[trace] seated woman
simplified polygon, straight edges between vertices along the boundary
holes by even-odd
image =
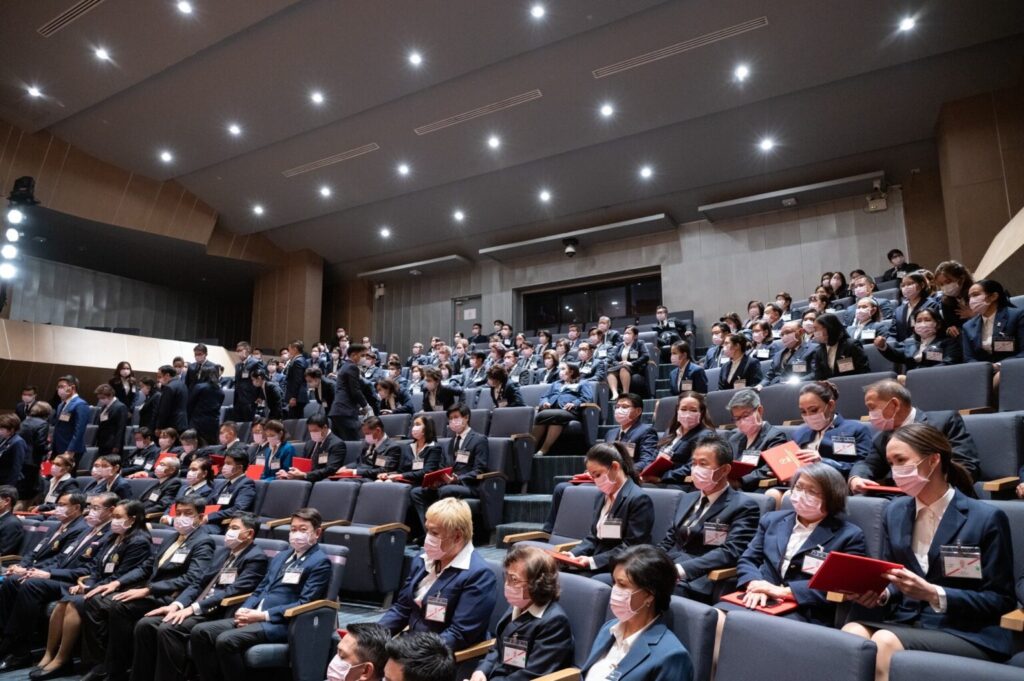
[[[824,291],[823,292],[819,286],[819,291],[809,296],[807,305],[805,309],[813,311],[820,314],[824,313],[829,307],[831,300],[830,295]]]
[[[752,389],[745,389],[734,394],[727,405],[737,429],[728,438],[734,453],[734,461],[747,465],[755,465],[754,469],[740,478],[740,487],[745,491],[759,491],[766,480],[775,479],[775,474],[761,456],[761,452],[786,442],[788,438],[786,434],[778,428],[764,420],[764,408],[757,392]]]
[[[773,352],[772,346],[774,341],[773,328],[769,322],[761,320],[754,323],[751,327],[751,341],[746,352],[747,356],[754,360],[759,361],[768,360],[772,358]]]
[[[428,366],[423,368],[424,379],[423,384],[423,411],[439,411],[446,412],[458,402],[463,394],[463,387],[454,383],[442,384],[442,374],[437,367]]]
[[[844,298],[850,297],[851,293],[848,286],[846,276],[841,272],[838,271],[833,273],[830,283],[832,289],[836,300]]]
[[[414,418],[410,430],[411,442],[403,450],[397,471],[389,473],[384,471],[377,476],[380,481],[394,481],[398,480],[414,486],[419,486],[426,474],[442,468],[443,455],[442,448],[437,444],[433,421],[421,415]]]
[[[752,387],[760,383],[763,377],[760,361],[745,355],[749,343],[745,335],[734,333],[726,337],[722,349],[723,361],[719,375],[718,390],[726,390],[738,388]]]
[[[173,456],[169,456],[160,460],[154,468],[154,475],[158,483],[141,498],[147,514],[160,514],[166,511],[175,500],[183,484],[178,474],[180,465],[179,459]]]
[[[587,537],[568,551],[572,556],[581,559],[579,569],[592,574],[609,572],[614,558],[625,549],[631,546],[651,543],[654,514],[652,501],[639,485],[632,461],[624,445],[620,443],[600,443],[591,448],[586,454],[586,470],[601,493],[595,504],[591,529]]]
[[[210,502],[215,502],[215,475],[210,460],[204,457],[200,457],[192,460],[183,482],[176,493],[172,503],[176,503],[188,497],[193,496],[203,498]],[[170,527],[173,525],[173,518],[165,514],[160,517],[160,524]]]
[[[28,675],[33,679],[52,679],[73,674],[72,657],[80,636],[86,600],[115,591],[124,583],[136,583],[148,577],[152,571],[154,559],[151,553],[152,539],[146,528],[145,510],[141,502],[124,500],[118,503],[113,511],[108,538],[99,547],[89,566],[89,573],[76,584],[67,589],[67,595],[58,602],[51,615],[45,653],[35,669]]]
[[[566,425],[581,418],[581,405],[592,400],[590,385],[579,381],[579,367],[574,364],[561,364],[560,369],[560,381],[552,384],[547,393],[542,397],[535,417],[532,435],[538,445],[537,456],[551,451]]]
[[[1013,553],[1008,518],[1002,510],[975,499],[970,475],[952,459],[951,445],[942,432],[925,423],[911,423],[896,430],[886,446],[886,456],[897,484],[905,494],[889,502],[883,522],[885,559],[905,566],[886,573],[890,584],[881,592],[861,594],[856,602],[872,610],[846,625],[843,630],[872,640],[877,644],[876,678],[887,679],[891,656],[901,650],[922,650],[984,660],[1003,661],[1013,652],[1012,632],[1000,628],[1000,616],[1015,607]]]
[[[407,388],[411,394],[420,394],[424,392],[423,385],[424,380],[422,368],[419,365],[415,365],[409,369],[409,376]],[[441,380],[439,376],[437,380]]]
[[[708,348],[704,357],[701,361],[701,366],[706,370],[717,368],[725,361],[722,351],[725,337],[729,334],[728,327],[724,324],[719,322],[711,325],[711,344]]]
[[[487,372],[487,384],[489,388],[492,401],[496,408],[525,406],[518,385],[508,380],[508,374],[504,366],[495,363]]]
[[[199,440],[198,433],[191,429],[183,432],[179,437],[180,445],[178,456],[180,463],[180,473],[184,475],[193,460],[198,456]]]
[[[554,559],[541,549],[516,545],[511,548],[504,558],[504,596],[510,606],[497,625],[494,638],[495,643],[468,681],[485,681],[529,679],[556,672],[572,666],[574,657],[574,640],[568,615],[558,603],[560,589],[558,571]]]
[[[263,429],[267,443],[265,447],[261,452],[265,457],[260,480],[271,481],[277,479],[277,471],[288,471],[292,466],[292,462],[295,455],[294,447],[287,440],[286,431],[282,422],[275,420],[270,420],[263,424]],[[256,465],[260,465],[259,456],[257,456]]]
[[[662,618],[669,608],[677,577],[675,566],[663,552],[651,546],[632,546],[618,555],[613,564],[613,584],[609,607],[615,619],[606,623],[599,632],[582,671],[584,681],[693,681],[693,666],[688,652]]]
[[[863,344],[873,343],[877,338],[885,338],[889,333],[890,321],[883,321],[881,311],[877,301],[872,297],[868,296],[857,301],[852,323],[846,329],[848,336],[855,342]]]
[[[820,345],[812,356],[815,380],[826,380],[835,376],[867,373],[870,371],[867,358],[860,344],[850,339],[838,316],[830,313],[818,316],[814,323],[813,340]]]
[[[644,482],[659,483],[680,487],[686,485],[686,478],[690,476],[692,454],[697,444],[705,435],[714,434],[715,426],[709,415],[704,394],[694,391],[689,391],[679,396],[677,407],[665,435],[658,443],[658,456],[671,458],[672,468],[661,476],[645,476],[640,479]]]
[[[813,309],[808,309],[801,315],[801,326],[809,340],[813,340],[815,329],[814,325],[817,318],[822,314]]]
[[[960,339],[948,337],[945,324],[938,309],[932,305],[918,309],[914,314],[912,334],[901,341],[895,341],[891,335],[888,341],[884,338],[876,338],[874,343],[883,357],[904,367],[906,371],[924,367],[958,364],[962,362],[962,344]]]
[[[706,371],[700,366],[692,361],[691,350],[688,341],[678,341],[672,344],[670,352],[670,361],[674,367],[671,371],[669,377],[671,395],[678,395],[685,392],[697,392],[705,395],[708,390]]]
[[[919,272],[911,272],[902,278],[900,287],[901,297],[901,303],[895,310],[892,324],[889,329],[888,338],[897,343],[902,343],[912,336],[917,312],[925,308],[932,308],[936,310],[936,318],[941,318],[941,314],[939,304],[931,299],[932,289],[925,275]]]
[[[472,546],[473,527],[470,507],[464,500],[448,497],[435,502],[426,510],[424,551],[413,560],[408,579],[391,607],[378,622],[394,635],[407,628],[411,631],[428,631],[438,634],[451,651],[457,651],[476,644],[487,638],[489,621],[496,602],[496,577],[487,562]]]
[[[556,341],[555,348],[556,362],[560,363],[567,360],[571,349],[569,339],[562,338]]]
[[[543,356],[543,354],[549,350],[554,350],[553,337],[549,330],[543,329],[538,332],[538,341],[535,350],[535,355],[539,356]]]
[[[79,488],[78,481],[71,476],[75,469],[75,461],[73,456],[66,454],[59,454],[51,460],[50,476],[43,479],[43,487],[44,493],[43,502],[30,510],[40,513],[53,511],[60,496],[64,494],[78,492]]]
[[[380,415],[395,414],[412,414],[413,410],[408,393],[400,389],[397,383],[388,377],[377,381],[376,388],[379,397],[380,411]]]
[[[445,387],[457,387],[462,386],[463,376],[455,371],[453,365],[449,362],[442,362],[437,367],[440,374],[440,384]]]
[[[804,423],[791,436],[792,440],[802,448],[799,457],[803,464],[822,462],[837,470],[844,478],[848,476],[853,464],[865,458],[870,451],[875,432],[865,423],[845,419],[837,412],[838,388],[830,381],[819,381],[802,385],[799,395],[799,410]]]
[[[547,385],[555,383],[559,380],[559,372],[557,355],[554,349],[544,350],[542,357],[542,366],[534,371],[534,375],[531,384],[536,385],[540,384]]]
[[[267,443],[264,429],[265,419],[257,419],[253,421],[250,432],[250,437],[253,444],[248,447],[247,452],[248,461],[250,465],[256,464],[263,465],[266,460]]]
[[[972,284],[968,292],[970,309],[975,316],[964,323],[962,328],[963,356],[965,362],[993,362],[994,370],[998,372],[1000,362],[1007,359],[1024,358],[1024,311],[1014,306],[1003,286],[995,280],[985,279]]]
[[[639,340],[639,330],[637,326],[631,325],[625,328],[622,338],[622,342],[616,345],[608,359],[607,380],[611,393],[611,399],[615,401],[620,393],[630,393],[634,377],[641,376],[650,360],[645,343]]]
[[[859,555],[866,555],[865,537],[861,529],[844,518],[847,496],[846,482],[836,470],[822,463],[813,463],[799,468],[792,480],[791,500],[794,510],[772,511],[761,517],[756,534],[738,561],[738,587],[745,592],[744,605],[751,609],[777,601],[793,601],[799,606],[785,617],[833,627],[835,619],[835,606],[827,601],[825,592],[808,588],[810,579],[820,566],[828,552],[837,551]],[[741,607],[730,604],[719,604],[720,609],[733,610]]]
[[[764,319],[764,303],[756,300],[748,301],[748,317],[744,322],[741,328],[743,330],[750,330],[752,331],[755,324]]]

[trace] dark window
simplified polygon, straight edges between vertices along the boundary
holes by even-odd
[[[579,323],[583,334],[587,333],[585,327],[595,323],[600,316],[608,316],[615,322],[621,320],[614,328],[621,328],[627,319],[632,324],[638,316],[654,316],[656,308],[661,302],[661,281],[660,274],[642,277],[542,292],[523,294],[524,329],[527,334],[534,335],[541,329],[546,329],[556,336],[566,333],[569,323]]]

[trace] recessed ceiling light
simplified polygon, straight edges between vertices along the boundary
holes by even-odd
[[[762,151],[767,152],[772,150],[775,146],[775,142],[771,137],[767,137],[762,139],[759,143],[759,147]]]
[[[228,130],[231,135],[235,136],[239,136],[242,131],[240,125],[233,123],[228,126]]]
[[[902,19],[899,25],[899,30],[906,32],[912,30],[916,27],[916,20],[912,17],[906,17]]]
[[[252,209],[254,214],[258,216],[262,216],[265,212],[263,206],[259,204],[255,204]]]
[[[380,229],[379,233],[382,238],[388,238],[391,236],[391,232],[390,228],[385,226]]]
[[[16,208],[12,208],[7,211],[6,218],[9,223],[13,225],[17,225],[22,223],[24,219],[24,213],[20,210]],[[6,233],[7,239],[11,241],[17,241],[18,235],[17,230],[13,228],[9,228]]]
[[[411,170],[409,165],[405,163],[402,163],[397,166],[397,172],[402,176],[407,176],[410,174]]]
[[[545,189],[540,191],[538,197],[541,202],[549,202],[551,198],[551,193]]]
[[[323,103],[325,99],[323,94],[320,90],[316,90],[311,92],[310,97],[311,101],[315,104],[319,105]]]
[[[419,66],[423,63],[423,58],[421,54],[417,51],[409,52],[408,59],[410,64],[414,66]]]
[[[322,197],[327,198],[331,196],[332,192],[331,188],[325,185],[320,187],[319,192]]]
[[[169,163],[173,161],[173,154],[169,151],[165,150],[160,152],[160,160],[165,163]]]
[[[458,209],[453,212],[453,217],[456,221],[461,222],[465,220],[465,215],[463,211]]]
[[[5,259],[14,259],[17,255],[17,249],[14,245],[10,244],[5,244],[0,250],[0,255]]]
[[[495,149],[499,148],[501,144],[501,140],[497,135],[492,135],[488,138],[487,143],[490,148]]]
[[[30,86],[27,91],[30,96],[36,98],[41,97],[42,93],[40,89],[36,86]]]
[[[649,166],[643,166],[639,172],[641,178],[648,179],[653,176],[653,169]]]
[[[734,72],[734,76],[735,80],[739,82],[743,82],[749,77],[750,73],[749,67],[745,64],[740,64],[735,68]]]
[[[95,49],[94,53],[97,59],[104,61],[110,60],[110,55],[108,51],[102,47],[99,47]]]
[[[11,279],[16,275],[17,271],[15,267],[10,263],[2,263],[0,266],[0,278],[5,279]]]
[[[610,103],[606,103],[601,106],[600,111],[601,115],[606,118],[610,117],[615,113],[614,108]]]
[[[540,19],[544,17],[546,13],[546,9],[543,5],[538,3],[532,6],[530,12],[532,17],[536,19]]]
[[[185,0],[182,0],[177,3],[177,9],[183,14],[191,14],[193,11],[193,7],[191,3]]]

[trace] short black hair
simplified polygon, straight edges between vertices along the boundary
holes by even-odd
[[[306,423],[307,426],[316,426],[320,428],[328,427],[328,418],[322,413],[317,413],[307,418]]]
[[[208,350],[206,345],[202,343],[199,343],[194,346],[193,351],[195,353],[199,353],[208,354]]]
[[[901,250],[897,248],[892,248],[887,254],[887,260],[892,260],[896,256],[904,256],[904,254]]]
[[[353,343],[348,346],[347,352],[347,356],[351,356],[366,351],[367,347],[361,344],[357,343]]]
[[[613,574],[616,567],[621,565],[629,578],[638,588],[651,593],[654,598],[654,610],[660,614],[668,609],[678,576],[675,565],[665,552],[651,545],[635,545],[626,549],[613,558],[611,566]]]
[[[66,503],[77,506],[81,510],[85,508],[87,503],[87,498],[85,494],[80,492],[70,492],[60,496],[67,496],[68,500]]]
[[[0,488],[0,499],[4,499],[10,502],[12,506],[18,502],[19,498],[17,488],[12,485],[2,485]]]
[[[205,498],[195,494],[190,494],[175,503],[176,506],[183,505],[193,507],[198,514],[203,514],[205,510],[206,502]]]
[[[406,681],[456,681],[456,668],[453,655],[439,636],[432,632],[409,632],[395,637],[388,641],[386,648],[387,658],[402,667],[403,677]]]
[[[142,437],[142,439],[152,441],[153,437],[153,433],[151,429],[145,426],[142,426],[137,429],[133,435],[137,435]]]
[[[293,512],[290,517],[293,519],[299,518],[298,519],[310,522],[314,529],[315,530],[321,528],[323,521],[320,512],[314,508],[307,507],[305,508],[301,508]]]
[[[162,375],[173,376],[177,376],[177,372],[173,366],[169,365],[161,365],[158,370],[158,374]]]
[[[615,400],[616,405],[619,401],[628,400],[633,408],[643,409],[643,399],[638,395],[634,393],[621,393]]]
[[[318,367],[311,367],[306,369],[304,373],[305,377],[309,378],[322,379],[323,375],[322,370]]]
[[[450,419],[455,413],[466,419],[470,419],[471,412],[468,406],[464,403],[459,403],[450,407],[446,412],[446,416]]]
[[[357,641],[355,654],[361,663],[372,663],[375,671],[379,678],[383,678],[383,670],[388,658],[387,651],[387,645],[391,637],[390,631],[379,624],[366,622],[350,624],[347,628],[347,634],[354,637]]]

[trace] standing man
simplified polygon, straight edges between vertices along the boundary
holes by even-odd
[[[358,364],[366,350],[365,346],[358,344],[351,344],[348,348],[348,354],[337,375],[334,400],[329,412],[329,416],[332,430],[343,440],[353,441],[362,439],[359,415],[372,415],[372,410],[363,391]]]
[[[54,428],[52,436],[52,455],[67,454],[73,456],[77,465],[85,451],[85,434],[91,412],[89,404],[78,395],[78,379],[71,375],[66,375],[58,378],[57,393],[61,401],[57,408],[54,418]]]
[[[188,394],[184,379],[178,376],[173,366],[165,365],[158,368],[158,380],[161,386],[160,398],[157,405],[156,426],[158,430],[173,428],[180,434],[188,429],[188,418],[187,414]]]
[[[185,386],[189,389],[199,381],[201,373],[205,369],[215,369],[215,365],[208,360],[208,349],[206,345],[199,342],[193,349],[195,362],[188,364],[185,376]]]
[[[305,372],[309,365],[308,359],[304,353],[304,345],[302,340],[296,340],[288,345],[288,360],[285,370],[285,398],[287,402],[288,418],[302,418],[305,406],[308,402],[308,392],[305,379]]]
[[[242,360],[235,365],[233,411],[233,420],[238,421],[252,421],[254,405],[256,397],[256,389],[252,383],[253,374],[257,368],[263,368],[261,361],[252,356],[252,350],[250,344],[244,340],[236,344],[236,351]]]

